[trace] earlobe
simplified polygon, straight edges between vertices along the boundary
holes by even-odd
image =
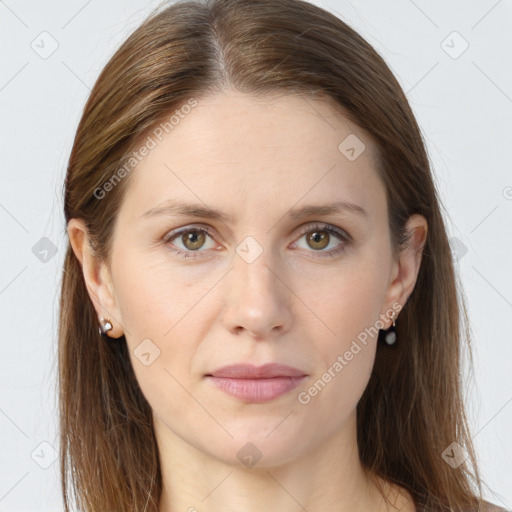
[[[124,334],[121,325],[120,318],[109,272],[104,262],[100,262],[95,254],[91,244],[87,229],[83,220],[75,218],[69,221],[67,228],[70,243],[74,253],[81,265],[85,283],[88,293],[96,311],[99,326],[101,318],[109,318],[113,327],[109,332],[109,336],[115,338],[119,337]]]

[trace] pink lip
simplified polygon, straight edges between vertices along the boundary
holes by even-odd
[[[275,363],[269,363],[258,367],[250,364],[235,364],[223,367],[214,371],[207,376],[243,379],[255,379],[262,378],[285,377],[301,377],[306,375],[306,373],[296,368],[281,364]]]
[[[246,364],[227,366],[215,371],[211,374],[205,375],[209,380],[223,391],[237,398],[250,402],[263,402],[273,400],[297,387],[303,379],[308,376],[302,371],[285,365],[271,363],[258,367]]]

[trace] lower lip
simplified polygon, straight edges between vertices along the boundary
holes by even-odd
[[[257,403],[269,401],[277,398],[289,392],[298,386],[306,376],[296,377],[280,377],[252,379],[227,378],[208,376],[209,380],[223,391],[232,396],[250,402]]]

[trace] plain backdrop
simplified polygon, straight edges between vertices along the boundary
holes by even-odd
[[[0,265],[0,512],[63,510],[60,493],[56,388],[57,306],[66,236],[62,207],[62,185],[73,138],[84,104],[99,72],[122,41],[159,2],[79,0],[29,1],[0,0],[0,216],[1,238]],[[512,346],[512,116],[512,3],[508,0],[452,1],[402,0],[330,1],[313,2],[335,13],[364,36],[386,60],[403,87],[424,134],[446,215],[450,238],[458,261],[458,273],[467,297],[474,341],[475,372],[467,372],[465,389],[469,418],[489,499],[512,510],[512,375],[511,368]]]

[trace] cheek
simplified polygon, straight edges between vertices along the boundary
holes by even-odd
[[[349,412],[356,404],[368,383],[374,363],[380,315],[386,280],[385,258],[373,256],[379,252],[375,250],[346,259],[335,272],[327,274],[318,273],[309,279],[309,294],[306,294],[306,281],[302,281],[300,296],[309,297],[307,304],[315,315],[311,317],[311,322],[320,327],[322,335],[317,334],[315,344],[319,362],[318,371],[305,399],[318,402],[316,407],[326,410],[336,402],[336,409],[342,415]]]
[[[208,292],[219,279],[219,272],[207,271],[206,267],[177,268],[172,262],[160,253],[140,255],[135,251],[124,253],[113,267],[113,275],[117,298],[133,368],[144,394],[160,395],[164,388],[166,396],[182,392],[179,383],[186,385],[190,378],[194,355],[207,327],[207,323],[199,322],[197,318],[208,318],[207,301],[202,300],[209,297]]]
[[[312,378],[303,389],[298,397],[304,422],[301,426],[301,431],[308,436],[320,435],[326,437],[339,431],[355,413],[356,406],[367,386],[373,366],[375,353],[375,345],[372,341],[365,345],[361,344],[352,345],[350,349],[346,351],[341,350],[333,354],[325,368]],[[318,423],[322,423],[322,432],[318,432]]]
[[[329,339],[335,341],[336,349],[342,348],[367,328],[374,326],[380,315],[385,289],[385,281],[386,273],[382,262],[368,254],[354,254],[335,267],[328,269],[309,269],[302,268],[301,276],[296,282],[294,288],[310,309],[312,321],[316,322],[320,319],[323,325],[322,330]]]
[[[327,336],[316,337],[315,345],[318,361],[317,370],[305,387],[299,401],[314,419],[323,418],[324,426],[328,431],[335,432],[353,412],[367,385],[373,368],[376,350],[378,329],[376,325],[380,311],[379,293],[375,289],[378,275],[367,267],[364,272],[341,273],[336,277],[331,279],[331,287],[319,287],[326,291],[322,303],[316,306],[318,315],[328,327]],[[314,430],[315,426],[313,421],[310,429]]]
[[[187,317],[206,292],[215,283],[214,276],[205,274],[205,268],[181,267],[174,264],[172,259],[166,256],[164,249],[160,248],[151,253],[141,254],[136,251],[122,253],[122,257],[118,257],[114,273],[116,295],[123,320],[123,324],[133,338],[152,335],[159,339],[164,340],[170,336],[170,331]]]

